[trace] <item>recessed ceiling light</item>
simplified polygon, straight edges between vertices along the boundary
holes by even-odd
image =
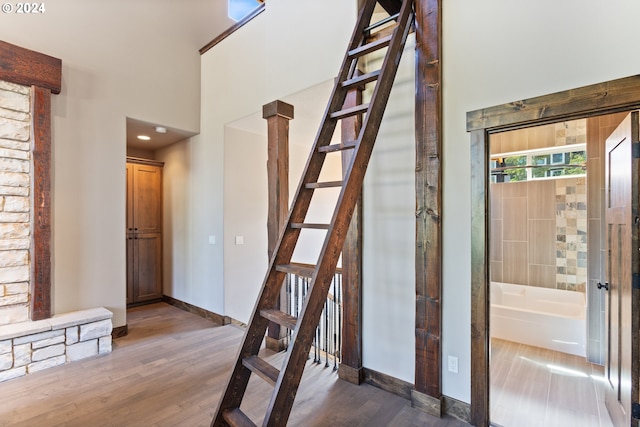
[[[137,137],[138,139],[147,141],[151,139],[149,136],[145,135],[138,135]]]
[[[157,126],[156,125],[155,130],[158,134],[159,133],[163,134],[167,132],[167,129],[165,127]]]

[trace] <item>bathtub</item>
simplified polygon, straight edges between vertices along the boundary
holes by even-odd
[[[491,305],[490,320],[490,332],[492,337],[576,355],[586,357],[586,304],[585,293],[511,284],[492,282],[490,298]]]

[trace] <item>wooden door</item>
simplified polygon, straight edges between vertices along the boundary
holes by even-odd
[[[132,304],[162,299],[162,163],[143,162],[145,163],[127,163],[127,220],[126,237],[127,271],[127,304]]]
[[[631,415],[632,402],[638,400],[638,358],[640,354],[638,350],[638,290],[633,290],[633,277],[640,272],[638,266],[639,257],[638,232],[638,160],[633,155],[634,144],[638,144],[638,113],[634,112],[629,114],[607,139],[605,159],[606,179],[605,196],[607,233],[606,231],[607,247],[606,275],[609,288],[607,302],[607,355],[605,367],[605,375],[608,385],[606,391],[605,402],[614,425],[619,426],[637,425]]]

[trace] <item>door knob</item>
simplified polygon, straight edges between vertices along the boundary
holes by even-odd
[[[609,289],[609,283],[607,282],[605,282],[604,286],[602,283],[598,282],[597,284],[597,288],[599,289],[603,289],[604,288],[607,292]]]

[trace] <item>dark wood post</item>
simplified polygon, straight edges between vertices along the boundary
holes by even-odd
[[[364,378],[364,371],[362,361],[362,191],[355,207],[344,245],[342,255],[343,320],[342,343],[342,358],[339,368],[339,378],[355,384],[361,384]],[[357,139],[362,125],[362,115],[357,115],[341,120],[341,140],[343,144]],[[356,88],[348,92],[343,108],[347,108],[362,104],[362,88]],[[342,150],[342,166],[343,172],[347,170],[352,157],[352,150]]]
[[[415,388],[412,392],[412,405],[436,416],[442,415],[441,371],[441,292],[442,234],[441,230],[442,176],[440,161],[442,146],[441,93],[441,68],[440,59],[442,32],[441,27],[442,17],[441,0],[415,0],[416,48],[416,108],[415,115],[416,149],[416,267]]]
[[[268,130],[268,158],[267,162],[268,180],[268,216],[267,220],[268,242],[268,256],[270,260],[278,240],[281,229],[287,218],[289,207],[289,153],[288,149],[289,137],[289,122],[294,116],[294,107],[284,102],[277,100],[263,106],[263,118],[267,120]],[[286,329],[274,322],[270,322],[266,339],[266,347],[277,352],[286,349]],[[278,304],[278,309],[286,295],[286,291],[283,287],[281,291],[281,298]]]
[[[61,60],[56,58],[0,41],[0,80],[32,87],[32,115],[33,137],[32,146],[33,164],[32,185],[33,191],[32,222],[31,275],[31,320],[40,320],[50,318],[52,314],[51,299],[51,93],[59,94],[61,90],[61,77],[62,65]]]

